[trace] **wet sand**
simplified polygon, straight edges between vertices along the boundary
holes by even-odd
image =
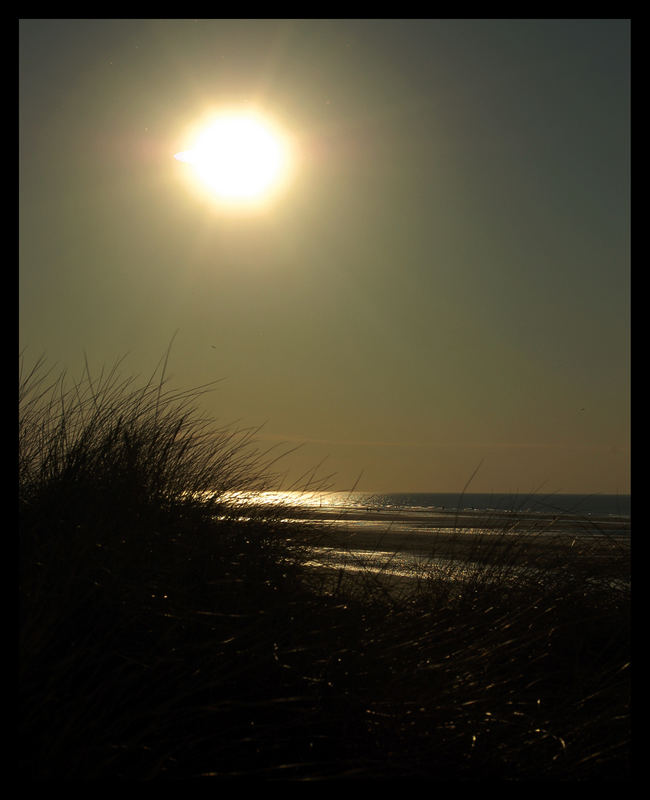
[[[530,539],[544,537],[576,536],[593,538],[602,535],[624,539],[630,535],[630,519],[622,517],[593,518],[568,515],[537,514],[505,512],[425,510],[421,511],[383,511],[359,508],[350,508],[343,511],[339,509],[311,511],[298,509],[292,517],[304,521],[327,522],[327,535],[334,543],[347,544],[355,549],[373,549],[379,545],[382,549],[398,550],[427,549],[447,542],[472,544],[479,538],[498,537],[505,540],[524,535]]]
[[[425,562],[468,567],[479,564],[544,567],[556,565],[564,553],[580,559],[581,568],[597,574],[600,565],[614,553],[627,555],[630,544],[630,518],[612,518],[596,519],[566,515],[507,513],[490,513],[467,510],[459,512],[433,511],[381,511],[353,508],[345,512],[325,510],[308,514],[301,510],[298,515],[302,521],[314,520],[314,567],[335,571],[343,568],[355,570],[363,569],[379,572],[400,581],[418,575],[418,565]]]

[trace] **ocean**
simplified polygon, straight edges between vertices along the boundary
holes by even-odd
[[[618,541],[627,551],[630,543],[631,513],[631,495],[577,494],[392,493],[374,494],[360,492],[268,492],[255,495],[255,503],[287,504],[287,519],[313,525],[317,535],[324,520],[335,536],[327,546],[315,546],[310,564],[319,568],[375,571],[405,577],[416,575],[418,566],[435,552],[438,565],[463,562],[481,536],[504,533],[531,534],[537,546],[552,547],[560,540],[570,544],[601,533],[610,541]]]
[[[420,523],[427,519],[432,525],[453,519],[459,527],[480,525],[501,527],[503,520],[547,521],[556,525],[560,522],[581,524],[586,522],[606,525],[609,530],[629,530],[631,511],[631,496],[616,494],[497,494],[475,493],[388,493],[301,491],[268,491],[240,497],[244,503],[283,504],[291,508],[296,518],[314,517],[328,519],[344,519],[348,522],[366,520]]]
[[[388,513],[392,511],[456,511],[525,513],[540,514],[559,514],[610,518],[614,517],[629,518],[631,511],[631,496],[615,494],[521,494],[467,493],[399,493],[373,494],[362,492],[285,492],[267,494],[279,497],[284,496],[289,502],[296,501],[306,507],[336,510],[371,509]]]

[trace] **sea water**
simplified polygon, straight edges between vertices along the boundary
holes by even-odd
[[[558,537],[570,537],[569,541],[599,533],[618,540],[625,547],[629,547],[631,522],[631,495],[607,494],[386,493],[303,491],[277,491],[240,494],[235,499],[243,505],[278,505],[288,520],[318,527],[324,521],[343,536],[340,547],[314,547],[312,566],[385,571],[387,563],[392,574],[410,575],[425,552],[434,549],[445,536],[478,533],[484,535],[507,532],[544,537],[550,547]]]
[[[394,575],[413,575],[427,550],[444,535],[501,533],[508,531],[545,538],[549,546],[560,537],[570,537],[569,542],[598,533],[618,539],[625,547],[629,544],[631,501],[630,495],[596,494],[565,494],[399,493],[373,494],[358,492],[296,492],[273,495],[274,502],[287,502],[293,506],[295,518],[304,520],[304,516],[327,521],[350,535],[349,544],[340,549],[316,548],[312,565],[386,572],[387,568]],[[408,543],[397,555],[395,549],[401,540]]]
[[[389,513],[393,511],[448,512],[466,511],[490,513],[494,512],[573,515],[610,518],[614,517],[629,518],[631,507],[631,496],[619,494],[518,494],[470,493],[398,493],[372,494],[360,492],[307,493],[284,493],[288,496],[293,495],[297,500],[302,495],[301,503],[314,507],[337,509],[346,508],[350,510],[360,509],[373,510]]]
[[[301,491],[257,492],[249,496],[242,495],[242,501],[257,504],[286,505],[300,516],[306,514],[328,518],[344,518],[348,521],[375,518],[400,520],[447,519],[452,515],[457,523],[473,519],[488,523],[498,524],[510,516],[533,519],[538,518],[606,522],[609,529],[614,529],[619,521],[623,530],[629,529],[631,510],[631,496],[627,494],[559,494],[431,493],[388,493]]]

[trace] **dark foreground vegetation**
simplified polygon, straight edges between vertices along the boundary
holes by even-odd
[[[20,779],[253,779],[294,781],[383,779],[555,781],[629,779],[629,555],[619,543],[597,535],[578,544],[528,550],[515,536],[476,538],[471,573],[455,581],[454,567],[422,569],[408,589],[376,573],[334,574],[306,566],[314,536],[325,542],[329,531],[283,522],[284,510],[250,508],[243,519],[229,491],[264,488],[272,455],[255,452],[248,434],[215,429],[200,419],[194,405],[202,390],[174,395],[160,379],[142,384],[120,378],[117,370],[67,385],[64,377],[49,379],[42,362],[20,380]]]

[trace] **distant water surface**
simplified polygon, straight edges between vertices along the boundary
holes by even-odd
[[[286,503],[307,509],[337,512],[345,510],[353,511],[364,510],[389,514],[393,512],[492,512],[555,515],[559,514],[583,517],[616,517],[629,518],[631,511],[631,496],[622,494],[498,494],[476,493],[398,493],[376,494],[360,492],[315,492],[280,491],[259,493],[254,496],[257,502]]]
[[[599,532],[614,538],[627,548],[630,541],[630,495],[538,494],[534,495],[469,493],[400,493],[374,494],[359,492],[312,492],[280,491],[236,495],[234,499],[243,503],[278,505],[287,509],[287,519],[304,522],[325,520],[341,532],[341,547],[315,547],[311,565],[317,567],[360,569],[385,572],[389,562],[391,575],[413,576],[413,569],[425,551],[458,534],[502,532],[533,533],[540,542],[540,535],[551,544],[558,535],[571,541]]]
[[[394,493],[395,494],[374,495],[372,501],[385,508],[397,507],[416,509],[433,509],[518,512],[554,514],[558,513],[578,515],[607,516],[630,516],[630,495],[620,495],[552,494],[546,495],[524,494],[496,494],[476,493],[456,494],[442,493],[416,493],[412,494]]]

